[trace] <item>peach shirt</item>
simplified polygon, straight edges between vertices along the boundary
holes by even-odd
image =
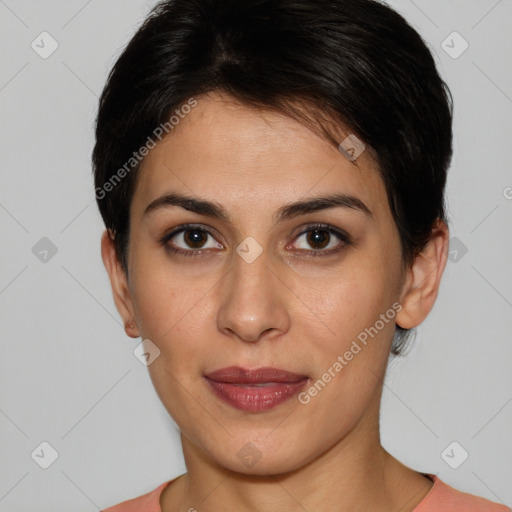
[[[504,505],[493,502],[483,498],[459,491],[446,484],[435,475],[431,474],[425,474],[435,483],[421,502],[416,507],[413,512],[511,512],[511,509]],[[151,492],[136,498],[128,500],[104,510],[101,512],[162,512],[159,502],[160,495],[166,486],[176,479],[174,479],[163,483]]]

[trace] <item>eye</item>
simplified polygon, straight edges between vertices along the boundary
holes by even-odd
[[[297,236],[292,247],[310,256],[326,256],[341,251],[344,247],[351,245],[352,241],[349,235],[345,232],[327,224],[317,224],[309,226]],[[167,251],[187,256],[199,256],[204,255],[206,249],[222,249],[225,247],[216,240],[209,230],[200,225],[184,225],[165,235],[160,241]]]
[[[348,245],[352,243],[350,236],[343,231],[326,224],[316,224],[309,227],[298,235],[294,244],[294,248],[296,248],[307,253],[312,256],[326,256],[338,252]],[[302,242],[296,242],[302,239]]]
[[[207,230],[199,226],[189,225],[185,225],[164,236],[161,241],[162,245],[169,251],[189,256],[203,254],[199,250],[208,249],[222,249],[223,245],[216,241],[212,234]],[[212,240],[208,240],[210,237]]]

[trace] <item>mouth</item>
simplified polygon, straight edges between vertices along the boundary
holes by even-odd
[[[265,367],[253,369],[231,366],[206,374],[205,378],[216,396],[236,409],[252,412],[260,412],[269,410],[288,400],[301,391],[309,380],[308,376],[294,373],[277,368]]]

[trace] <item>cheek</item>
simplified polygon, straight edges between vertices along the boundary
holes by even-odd
[[[332,272],[327,279],[322,280],[321,286],[309,287],[304,279],[299,293],[303,298],[304,303],[313,305],[312,310],[318,319],[308,326],[306,321],[303,327],[309,330],[320,327],[327,333],[322,342],[325,351],[325,341],[333,350],[341,350],[361,333],[364,329],[373,325],[392,305],[395,299],[393,291],[396,287],[390,271],[385,271],[385,266],[376,261],[364,266],[361,258],[356,265],[348,265],[338,272]],[[387,332],[394,330],[391,321],[383,330]]]
[[[303,399],[309,401],[303,413],[325,425],[327,430],[334,436],[343,431],[348,431],[361,417],[374,400],[386,367],[394,331],[394,321],[395,311],[392,307],[394,301],[393,294],[389,290],[389,276],[374,265],[364,271],[356,272],[347,272],[344,280],[341,276],[324,285],[323,293],[317,293],[315,298],[311,296],[310,300],[316,299],[322,312],[321,317],[324,323],[330,329],[322,336],[315,336],[315,330],[312,323],[305,322],[301,327],[307,334],[307,338],[314,347],[307,347],[310,352],[318,355],[315,359],[315,373],[313,377],[311,387],[305,390],[307,394]]]
[[[212,287],[203,281],[194,281],[189,275],[171,270],[171,266],[154,259],[140,257],[133,259],[133,302],[141,337],[152,341],[160,351],[159,356],[147,367],[155,389],[162,402],[178,424],[185,424],[190,414],[194,400],[190,400],[190,390],[195,389],[197,379],[202,369],[198,364],[198,355],[202,354],[200,345],[205,336],[206,323],[212,321],[211,311],[208,311],[207,290]],[[195,414],[200,417],[201,411],[196,410]]]
[[[180,384],[186,387],[202,372],[209,363],[209,354],[206,350],[215,334],[215,305],[211,299],[213,290],[219,278],[214,272],[200,275],[190,267],[181,269],[164,256],[141,252],[133,256],[133,302],[141,338],[150,340],[160,349],[160,355],[149,368],[155,387],[159,393],[171,387],[174,391],[164,391],[170,397],[179,395]],[[161,396],[165,404],[168,400]],[[171,376],[176,376],[178,382]]]
[[[162,249],[146,249],[141,242],[138,249],[136,243],[132,252],[131,283],[132,298],[141,335],[150,339],[156,343],[162,343],[169,338],[173,338],[185,324],[189,323],[191,317],[200,315],[197,310],[201,307],[201,298],[205,292],[203,288],[207,285],[191,278],[190,272],[180,272],[178,267],[172,264]],[[190,327],[195,328],[193,321]]]

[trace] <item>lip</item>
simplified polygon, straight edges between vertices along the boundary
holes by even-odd
[[[269,410],[286,401],[301,391],[309,380],[308,376],[298,374],[277,368],[265,367],[250,369],[232,366],[206,374],[205,377],[214,393],[228,404],[237,409],[252,412],[259,412]]]

